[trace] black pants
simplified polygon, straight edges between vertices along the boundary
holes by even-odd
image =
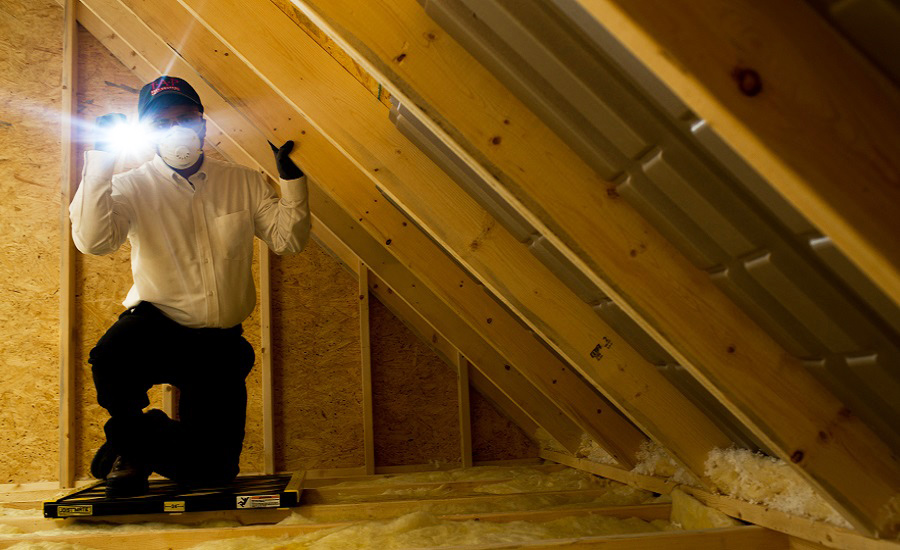
[[[111,417],[104,428],[109,443],[117,453],[149,465],[155,472],[183,484],[194,485],[231,481],[239,472],[239,459],[243,444],[247,397],[245,379],[252,368],[255,358],[253,348],[243,337],[240,325],[229,329],[187,328],[171,320],[149,302],[144,302],[124,312],[93,348],[89,357],[99,404],[110,412]],[[141,411],[150,404],[146,393],[154,384],[170,383],[180,390],[179,421],[172,420],[161,410]]]

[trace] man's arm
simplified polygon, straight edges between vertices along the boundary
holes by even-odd
[[[127,237],[129,226],[129,217],[126,205],[114,197],[112,187],[112,177],[116,159],[116,155],[110,151],[110,145],[98,139],[94,151],[86,151],[81,183],[69,208],[69,213],[72,224],[72,235],[76,247],[85,254],[109,254],[118,249]],[[106,115],[98,118],[97,127],[101,128],[114,121],[117,117],[110,115]]]
[[[262,187],[262,198],[259,202],[254,218],[256,236],[263,240],[275,254],[298,253],[304,249],[309,239],[311,223],[311,218],[309,208],[307,180],[305,175],[293,180],[280,179],[282,195],[281,200],[259,174],[258,184]]]
[[[257,236],[266,242],[270,249],[277,254],[296,253],[301,252],[308,242],[311,224],[308,200],[308,190],[306,176],[288,156],[294,145],[294,141],[287,141],[280,149],[269,142],[276,159],[276,163],[280,177],[282,196],[280,200],[271,188],[266,184],[260,174],[258,178],[263,190],[254,219]]]

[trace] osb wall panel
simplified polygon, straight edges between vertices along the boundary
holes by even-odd
[[[102,427],[108,417],[107,413],[98,405],[87,358],[92,347],[123,310],[122,302],[132,283],[130,260],[130,245],[126,242],[116,253],[106,256],[77,255],[76,264],[76,281],[79,289],[76,298],[76,393],[78,397],[76,411],[76,472],[78,477],[86,479],[91,458],[104,440]],[[79,155],[79,173],[84,149],[91,147],[90,125],[96,117],[109,112],[122,112],[130,118],[135,117],[139,89],[143,84],[89,33],[79,26],[78,106],[79,115],[85,123]],[[242,472],[262,472],[262,415],[260,370],[257,366],[248,378],[248,405],[247,436],[241,462]],[[261,356],[258,308],[244,323],[244,335]],[[162,388],[156,387],[150,391],[151,407],[162,408]],[[147,158],[128,158],[121,163],[120,170],[126,170],[139,164]],[[224,158],[214,149],[207,146],[204,153],[211,158]],[[255,278],[258,271],[258,263],[255,257],[253,266]]]
[[[276,469],[306,469],[351,467],[364,465],[361,380],[357,283],[336,261],[311,240],[307,248],[299,255],[274,256],[272,264],[273,358],[276,456]]]
[[[460,461],[459,426],[456,373],[376,299],[370,298],[370,321],[374,433],[376,466],[388,466]]]
[[[514,423],[499,413],[493,405],[473,388],[470,392],[470,408],[471,412],[473,460],[480,461],[501,460],[536,457],[539,451],[537,445]]]
[[[58,356],[59,274],[59,172],[60,168],[59,125],[62,10],[53,1],[0,2],[0,221],[0,342],[0,484],[57,479]]]

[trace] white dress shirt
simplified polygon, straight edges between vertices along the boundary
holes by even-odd
[[[143,301],[151,302],[179,324],[190,327],[232,327],[246,319],[255,307],[256,295],[251,270],[254,235],[260,238],[277,254],[300,252],[308,242],[310,223],[306,177],[281,181],[282,199],[278,197],[259,172],[242,166],[206,158],[199,171],[187,180],[179,175],[158,156],[131,171],[114,175],[115,154],[99,151],[86,151],[82,181],[69,208],[75,246],[86,255],[114,253],[128,237],[131,244],[131,263],[134,283],[123,303],[127,309]]]

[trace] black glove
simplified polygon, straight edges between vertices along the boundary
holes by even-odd
[[[304,175],[303,171],[290,159],[289,154],[292,150],[295,143],[289,139],[280,149],[270,142],[268,142],[272,150],[275,155],[277,168],[281,178],[285,180],[291,180],[300,178]]]
[[[127,122],[127,116],[121,113],[109,113],[96,118],[94,129],[94,136],[95,142],[94,149],[109,152],[114,152],[113,145],[109,140],[109,130],[119,124],[123,124]]]

